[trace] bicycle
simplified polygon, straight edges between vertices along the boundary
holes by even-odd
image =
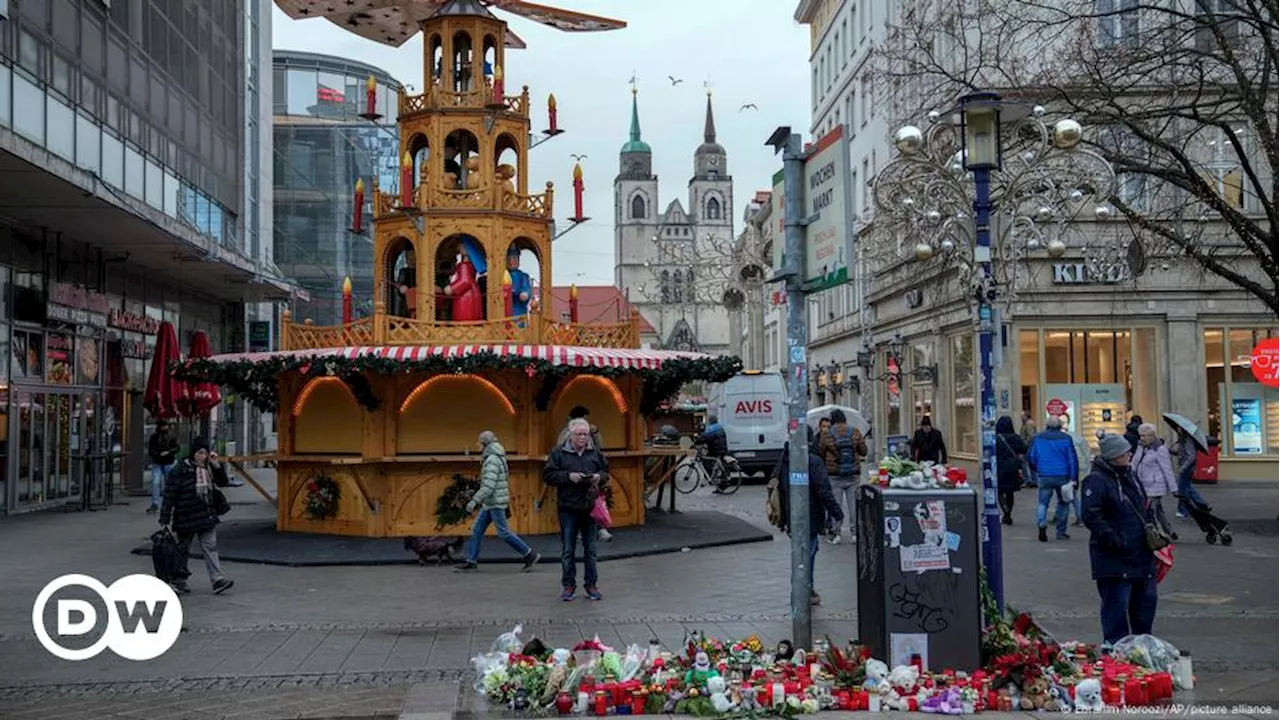
[[[737,491],[741,485],[741,475],[736,459],[727,455],[713,463],[710,475],[705,467],[706,452],[704,447],[699,446],[696,456],[686,457],[679,462],[673,474],[673,487],[683,494],[690,494],[703,484],[716,488],[721,494],[731,494]]]

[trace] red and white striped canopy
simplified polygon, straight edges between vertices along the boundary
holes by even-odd
[[[499,356],[539,359],[558,366],[577,367],[613,367],[633,369],[658,369],[667,361],[678,359],[709,359],[713,356],[699,353],[659,350],[533,345],[453,345],[449,346],[370,346],[250,353],[224,354],[212,356],[207,360],[219,364],[241,362],[261,362],[282,358],[314,359],[318,361],[335,357],[350,359],[362,357],[376,357],[407,362],[425,360],[431,357],[460,358],[483,353],[489,353]]]

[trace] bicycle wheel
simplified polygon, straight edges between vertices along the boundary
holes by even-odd
[[[733,472],[727,467],[722,465],[717,479],[721,493],[726,495],[735,493],[740,488],[742,480],[741,474]]]
[[[701,481],[702,471],[695,459],[683,460],[676,468],[673,477],[673,485],[676,490],[684,494],[692,493],[697,488]]]

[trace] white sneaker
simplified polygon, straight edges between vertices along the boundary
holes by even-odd
[[[611,533],[606,529],[600,527],[598,534],[599,540],[604,541],[610,541],[613,537]]]
[[[834,534],[836,535],[832,535],[828,538],[828,542],[833,545],[837,545],[841,544],[842,540],[841,536],[838,534]]]

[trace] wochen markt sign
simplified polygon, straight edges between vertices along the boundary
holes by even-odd
[[[847,137],[841,125],[807,148],[804,164],[801,205],[803,213],[813,221],[804,228],[806,250],[802,277],[805,292],[815,292],[851,281],[853,250],[852,187]],[[776,223],[773,247],[774,268],[784,267],[785,203],[783,171],[778,171],[773,178],[772,221]]]

